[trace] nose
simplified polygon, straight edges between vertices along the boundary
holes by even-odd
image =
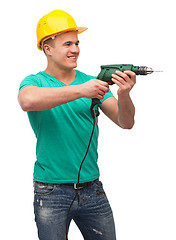
[[[79,53],[80,50],[78,45],[74,44],[70,47],[72,48],[70,49],[72,53]]]

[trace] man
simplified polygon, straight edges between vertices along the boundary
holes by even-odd
[[[92,102],[92,98],[98,98],[101,102],[100,108],[112,121],[122,128],[129,129],[133,128],[135,110],[129,94],[136,81],[136,76],[132,71],[118,72],[112,75],[112,80],[118,87],[118,102],[109,89],[108,84],[91,76],[85,74],[75,69],[77,66],[77,60],[80,52],[79,45],[78,34],[86,30],[88,28],[78,27],[72,17],[66,12],[60,10],[56,10],[41,18],[37,27],[37,45],[39,49],[44,51],[46,55],[48,64],[46,70],[34,75],[27,76],[21,83],[18,98],[22,109],[27,112],[32,127],[37,139],[36,153],[37,157],[34,169],[34,193],[35,191],[34,204],[35,218],[38,229],[38,235],[40,240],[66,240],[66,235],[67,227],[73,219],[79,228],[85,240],[116,240],[114,222],[112,212],[101,182],[99,180],[99,172],[97,161],[98,126],[96,124],[93,134],[89,149],[85,160],[81,168],[79,190],[76,185],[80,166],[82,160],[88,147],[94,121],[90,111],[90,107]],[[74,202],[70,210],[71,203],[77,190],[77,194]]]

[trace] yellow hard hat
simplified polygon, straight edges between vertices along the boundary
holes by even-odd
[[[69,31],[77,31],[78,34],[88,29],[85,27],[77,27],[76,23],[73,17],[69,14],[64,11],[60,10],[55,10],[51,12],[42,17],[39,21],[37,27],[37,46],[39,50],[42,50],[41,44],[42,40],[48,38],[46,37],[51,37],[57,34],[57,33]]]

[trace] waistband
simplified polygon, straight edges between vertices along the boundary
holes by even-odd
[[[60,185],[71,186],[76,190],[78,190],[88,186],[99,180],[100,179],[96,179],[94,180],[89,182],[81,183],[77,184],[79,183],[66,183],[56,184],[52,183],[55,185]],[[33,179],[34,183],[37,183],[45,185],[50,185],[50,183],[39,182],[34,180]]]

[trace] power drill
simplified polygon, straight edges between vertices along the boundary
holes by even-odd
[[[144,66],[135,66],[131,64],[117,64],[113,65],[103,65],[101,66],[101,70],[97,77],[97,79],[107,82],[109,85],[113,85],[115,83],[111,80],[112,78],[111,74],[115,74],[115,71],[121,71],[123,72],[128,70],[132,71],[137,75],[145,75],[150,74],[154,72],[162,72],[160,71],[154,71],[152,68]],[[91,113],[95,105],[100,104],[101,104],[100,100],[95,98],[93,100],[92,98]]]

